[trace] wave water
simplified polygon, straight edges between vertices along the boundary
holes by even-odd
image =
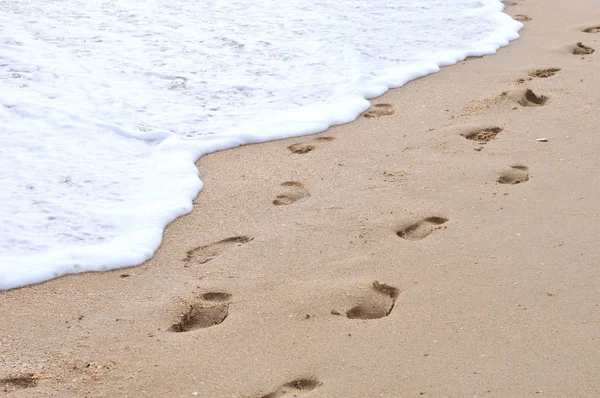
[[[0,289],[8,289],[44,281],[70,273],[115,269],[140,264],[151,257],[160,244],[164,228],[176,218],[191,211],[193,199],[202,187],[194,162],[204,154],[246,144],[320,132],[335,124],[350,122],[369,107],[368,99],[470,56],[491,55],[517,37],[522,25],[503,13],[500,0],[251,0],[151,0],[143,2],[131,0],[30,0],[0,0],[0,274]]]

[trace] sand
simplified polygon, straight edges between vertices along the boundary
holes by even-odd
[[[336,127],[318,135],[248,146],[206,156],[198,162],[205,185],[192,212],[167,228],[163,245],[152,260],[140,266],[111,272],[72,275],[35,286],[0,292],[0,393],[16,397],[325,397],[600,396],[600,213],[599,188],[600,79],[598,53],[583,54],[577,43],[600,50],[600,15],[597,1],[526,0],[507,4],[507,12],[526,21],[521,39],[490,57],[469,59],[372,100],[374,108],[353,123]]]

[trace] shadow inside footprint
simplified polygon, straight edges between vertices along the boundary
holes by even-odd
[[[545,78],[551,77],[553,76],[561,70],[560,68],[549,68],[547,69],[539,69],[533,70],[528,73],[528,75],[532,77]]]
[[[497,181],[498,183],[503,184],[509,184],[513,185],[528,181],[529,179],[528,167],[524,166],[516,165],[515,166],[511,166],[511,168],[501,173]]]
[[[532,107],[543,106],[547,104],[549,100],[549,98],[543,95],[537,96],[531,89],[527,89],[524,94],[522,98],[517,102],[524,107]]]
[[[291,398],[300,396],[317,388],[322,384],[318,379],[314,378],[300,378],[284,384],[274,391],[268,394],[261,397],[262,398],[283,398],[287,397]]]
[[[377,104],[372,106],[368,111],[363,114],[364,117],[368,118],[372,118],[384,116],[388,116],[393,115],[395,111],[394,110],[393,106],[390,104],[383,103],[381,104]]]
[[[171,325],[169,331],[180,333],[213,326],[217,325],[223,322],[228,315],[229,305],[227,302],[231,297],[230,293],[218,292],[208,292],[201,296],[203,300],[210,303],[197,302],[190,305],[181,313],[180,318],[177,322]]]
[[[203,300],[213,302],[222,302],[227,301],[231,298],[231,294],[222,292],[207,292],[209,293],[205,293],[201,296]]]
[[[23,373],[16,376],[4,378],[0,379],[0,392],[8,393],[29,388],[34,388],[37,384],[37,378],[33,374],[29,373]]]
[[[382,318],[388,316],[392,311],[399,293],[397,288],[374,281],[372,287],[373,294],[368,297],[363,299],[360,303],[346,312],[346,316],[350,319],[361,319],[365,320]]]
[[[589,33],[600,33],[600,26],[593,26],[595,27],[590,27],[582,30],[582,32]]]
[[[217,257],[230,248],[249,242],[253,239],[246,236],[235,236],[207,245],[198,247],[187,252],[187,256],[183,261],[200,265],[208,262]]]
[[[283,205],[289,205],[295,202],[300,201],[307,199],[310,195],[306,189],[301,183],[293,181],[288,181],[281,184],[280,185],[287,188],[287,192],[283,194],[277,196],[275,200],[273,200],[273,204],[278,206]]]
[[[309,145],[300,143],[296,143],[291,145],[287,147],[288,150],[295,154],[304,154],[312,151],[315,149],[315,145]]]
[[[582,42],[578,42],[575,46],[572,47],[572,53],[575,55],[588,55],[593,53],[596,51],[591,47],[585,46]]]
[[[426,218],[416,223],[397,231],[397,235],[403,239],[412,240],[420,240],[425,238],[431,234],[434,231],[440,228],[441,225],[449,221],[447,218],[434,216]]]
[[[469,140],[476,141],[480,143],[486,143],[496,138],[496,136],[504,129],[497,127],[487,128],[480,129],[466,133],[460,135],[464,137]]]

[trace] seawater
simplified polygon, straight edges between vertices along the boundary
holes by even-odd
[[[370,106],[367,100],[418,77],[433,73],[466,57],[492,54],[518,36],[521,25],[502,12],[503,4],[497,0],[148,0],[0,0],[0,290],[44,281],[69,273],[106,270],[140,264],[151,257],[160,244],[165,225],[192,210],[192,200],[202,188],[194,162],[204,154],[245,144],[320,132],[332,125],[350,122]]]

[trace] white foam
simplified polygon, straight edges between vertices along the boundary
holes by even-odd
[[[521,24],[502,13],[503,6],[499,0],[406,0],[398,3],[387,0],[289,0],[217,1],[151,0],[147,1],[9,0],[0,3],[0,180],[0,290],[45,281],[68,273],[105,270],[139,264],[151,257],[159,245],[165,225],[191,210],[191,202],[202,187],[194,161],[206,153],[246,144],[319,132],[334,124],[348,123],[369,107],[368,99],[472,55],[491,54],[517,37]]]

